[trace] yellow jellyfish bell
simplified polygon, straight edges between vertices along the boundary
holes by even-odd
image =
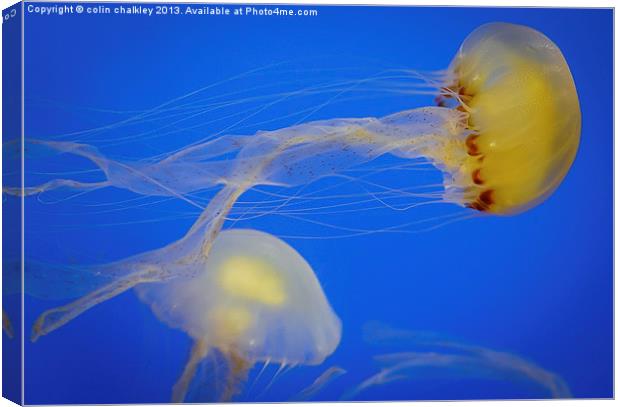
[[[329,304],[311,267],[295,249],[276,237],[267,233],[248,229],[236,229],[221,232],[215,241],[209,256],[204,262],[202,271],[193,278],[182,278],[160,283],[142,284],[136,288],[139,298],[150,306],[158,318],[170,326],[185,331],[195,342],[184,372],[174,387],[172,400],[178,402],[183,400],[199,363],[212,349],[220,352],[228,360],[229,376],[225,380],[222,400],[231,399],[251,366],[258,362],[273,363],[281,365],[318,365],[336,349],[340,341],[341,323]]]
[[[475,209],[496,214],[515,214],[525,211],[546,199],[560,184],[573,162],[580,141],[581,116],[578,97],[570,70],[559,48],[543,34],[529,27],[504,23],[491,23],[479,27],[466,38],[451,65],[455,81],[447,87],[448,94],[457,95],[460,107],[468,112],[468,127],[475,132],[465,139],[468,156],[462,171],[471,177],[468,195],[468,205]]]

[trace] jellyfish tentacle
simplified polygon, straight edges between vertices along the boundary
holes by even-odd
[[[83,182],[67,179],[55,179],[37,186],[20,188],[22,187],[4,187],[3,192],[9,195],[16,196],[29,196],[48,191],[64,187],[79,190],[93,190],[103,188],[111,185],[110,181],[94,182]]]
[[[306,401],[311,400],[312,397],[322,391],[326,385],[327,385],[337,378],[347,373],[347,371],[339,366],[331,366],[313,381],[310,385],[303,389],[297,394],[290,399],[290,401]]]
[[[533,362],[514,354],[480,346],[453,341],[433,332],[412,331],[395,328],[373,320],[364,327],[364,340],[374,345],[390,346],[408,344],[415,349],[411,351],[402,351],[375,355],[373,359],[380,366],[380,370],[343,395],[342,399],[351,399],[368,388],[385,384],[397,380],[412,380],[419,369],[430,367],[439,369],[447,378],[456,371],[475,377],[488,377],[490,371],[495,378],[501,376],[508,380],[530,382],[546,389],[552,398],[570,398],[571,394],[567,384],[560,376],[539,366]]]
[[[261,392],[256,398],[260,398],[267,394],[268,392],[280,377],[286,373],[289,369],[293,367],[293,365],[288,365],[286,360],[282,360],[276,371],[273,375],[271,379],[266,385]]]
[[[263,363],[263,365],[254,378],[252,382],[249,387],[247,387],[246,393],[248,397],[249,396],[254,388],[257,384],[261,378],[263,374],[271,362],[271,361],[268,357]]]
[[[209,348],[205,339],[200,339],[195,341],[190,352],[190,356],[181,375],[173,387],[171,401],[173,403],[182,403],[186,396],[190,384],[197,370],[199,362],[207,356]]]

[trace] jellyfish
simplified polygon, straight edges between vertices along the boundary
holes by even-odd
[[[544,390],[547,395],[553,398],[572,398],[570,388],[562,377],[518,355],[481,346],[464,343],[446,338],[436,333],[398,329],[377,321],[371,321],[364,326],[365,341],[372,346],[391,345],[392,352],[375,355],[373,359],[379,366],[379,371],[366,378],[359,384],[343,394],[342,399],[351,400],[371,388],[398,381],[414,381],[422,377],[421,372],[434,372],[434,378],[483,378],[499,379],[511,382],[531,383]],[[393,351],[395,346],[405,348],[401,351]]]
[[[228,373],[219,400],[229,400],[239,390],[238,386],[245,378],[249,369],[258,361],[287,366],[319,364],[335,350],[340,341],[341,329],[340,321],[329,304],[311,267],[295,249],[273,235],[251,229],[230,229],[220,233],[214,243],[209,257],[193,267],[199,268],[195,277],[188,279],[181,278],[163,283],[142,284],[136,287],[137,297],[150,306],[156,317],[173,328],[181,329],[195,341],[189,359],[182,374],[173,388],[172,402],[182,402],[199,363],[211,352],[219,352],[227,362]]]
[[[29,196],[56,189],[88,191],[111,187],[125,189],[139,195],[168,197],[186,202],[201,211],[194,223],[181,238],[163,247],[113,262],[86,267],[88,276],[104,276],[106,281],[73,302],[45,311],[35,322],[31,338],[36,340],[62,326],[92,307],[136,286],[164,286],[196,277],[209,257],[231,211],[242,195],[261,186],[295,187],[337,174],[342,171],[388,155],[412,161],[423,159],[441,172],[443,179],[440,193],[429,196],[429,203],[439,202],[467,208],[474,213],[494,215],[515,215],[534,207],[548,198],[564,179],[574,159],[579,145],[581,120],[578,96],[569,68],[559,48],[543,34],[529,27],[504,23],[490,23],[477,28],[465,39],[441,80],[425,80],[437,91],[436,106],[426,106],[398,112],[383,117],[343,118],[307,122],[284,128],[258,132],[252,135],[222,135],[193,143],[184,148],[146,160],[114,160],[107,157],[95,146],[83,142],[27,139],[29,150],[50,150],[91,160],[105,176],[105,180],[89,182],[60,178],[22,188],[6,187],[2,190],[9,195]],[[218,191],[204,204],[195,199],[194,193],[214,187]],[[196,350],[196,358],[204,353],[200,344]],[[411,77],[421,75],[411,71]]]

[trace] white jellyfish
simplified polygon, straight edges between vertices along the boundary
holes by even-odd
[[[319,364],[336,349],[340,341],[341,323],[330,306],[311,267],[293,248],[274,236],[257,230],[233,229],[220,233],[212,248],[210,256],[197,265],[201,269],[192,277],[139,285],[136,289],[139,298],[150,306],[156,316],[171,327],[183,330],[195,341],[187,365],[173,389],[172,402],[182,402],[199,363],[211,352],[218,352],[227,362],[228,373],[224,379],[219,400],[228,400],[239,390],[238,386],[245,378],[249,369],[258,362],[287,366]]]

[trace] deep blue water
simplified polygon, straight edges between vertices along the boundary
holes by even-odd
[[[471,218],[422,233],[379,233],[339,239],[285,239],[311,263],[333,308],[344,324],[341,345],[321,367],[292,369],[261,395],[267,381],[259,382],[251,400],[287,400],[329,366],[338,365],[349,371],[318,394],[315,399],[336,399],[376,371],[372,355],[415,349],[403,338],[395,345],[372,346],[364,342],[361,328],[369,321],[379,321],[402,330],[430,332],[455,342],[514,354],[562,377],[575,397],[612,397],[612,277],[612,14],[611,10],[364,7],[306,7],[320,11],[316,17],[151,16],[85,15],[43,16],[25,13],[26,136],[83,141],[84,134],[68,134],[109,124],[216,82],[234,78],[189,98],[212,97],[229,100],[298,89],[326,82],[360,78],[388,68],[445,69],[465,36],[482,23],[501,21],[528,25],[544,33],[561,48],[572,72],[580,98],[583,119],[582,140],[574,165],[557,191],[545,203],[519,216]],[[131,291],[97,306],[35,343],[25,343],[25,395],[27,403],[165,402],[189,352],[190,340],[183,332],[165,327]],[[128,203],[93,211],[95,204],[136,198],[131,192],[109,188],[74,197],[59,190],[26,200],[26,257],[51,264],[103,263],[162,246],[180,237],[194,221],[192,206],[176,201],[134,208]],[[97,133],[87,140],[113,158],[141,159],[164,152],[219,131],[247,134],[324,118],[379,116],[432,103],[432,96],[346,91],[342,93],[306,94],[273,103],[257,101],[205,113],[180,123],[162,115],[157,120]],[[420,370],[415,377],[370,389],[357,399],[547,398],[550,393],[536,384],[492,371],[447,368]],[[365,229],[413,221],[452,211],[442,206],[438,209],[363,211],[330,216],[328,221]],[[41,171],[76,171],[95,168],[86,161],[68,156],[36,154],[27,158],[27,185],[50,179]],[[282,235],[338,235],[336,231],[275,215],[234,224]],[[390,171],[392,185],[439,182],[439,172]],[[27,333],[40,312],[68,301],[26,298],[25,323]],[[84,180],[101,178],[100,173],[72,174]],[[163,220],[180,212],[191,216]],[[235,76],[262,67],[260,73]]]

